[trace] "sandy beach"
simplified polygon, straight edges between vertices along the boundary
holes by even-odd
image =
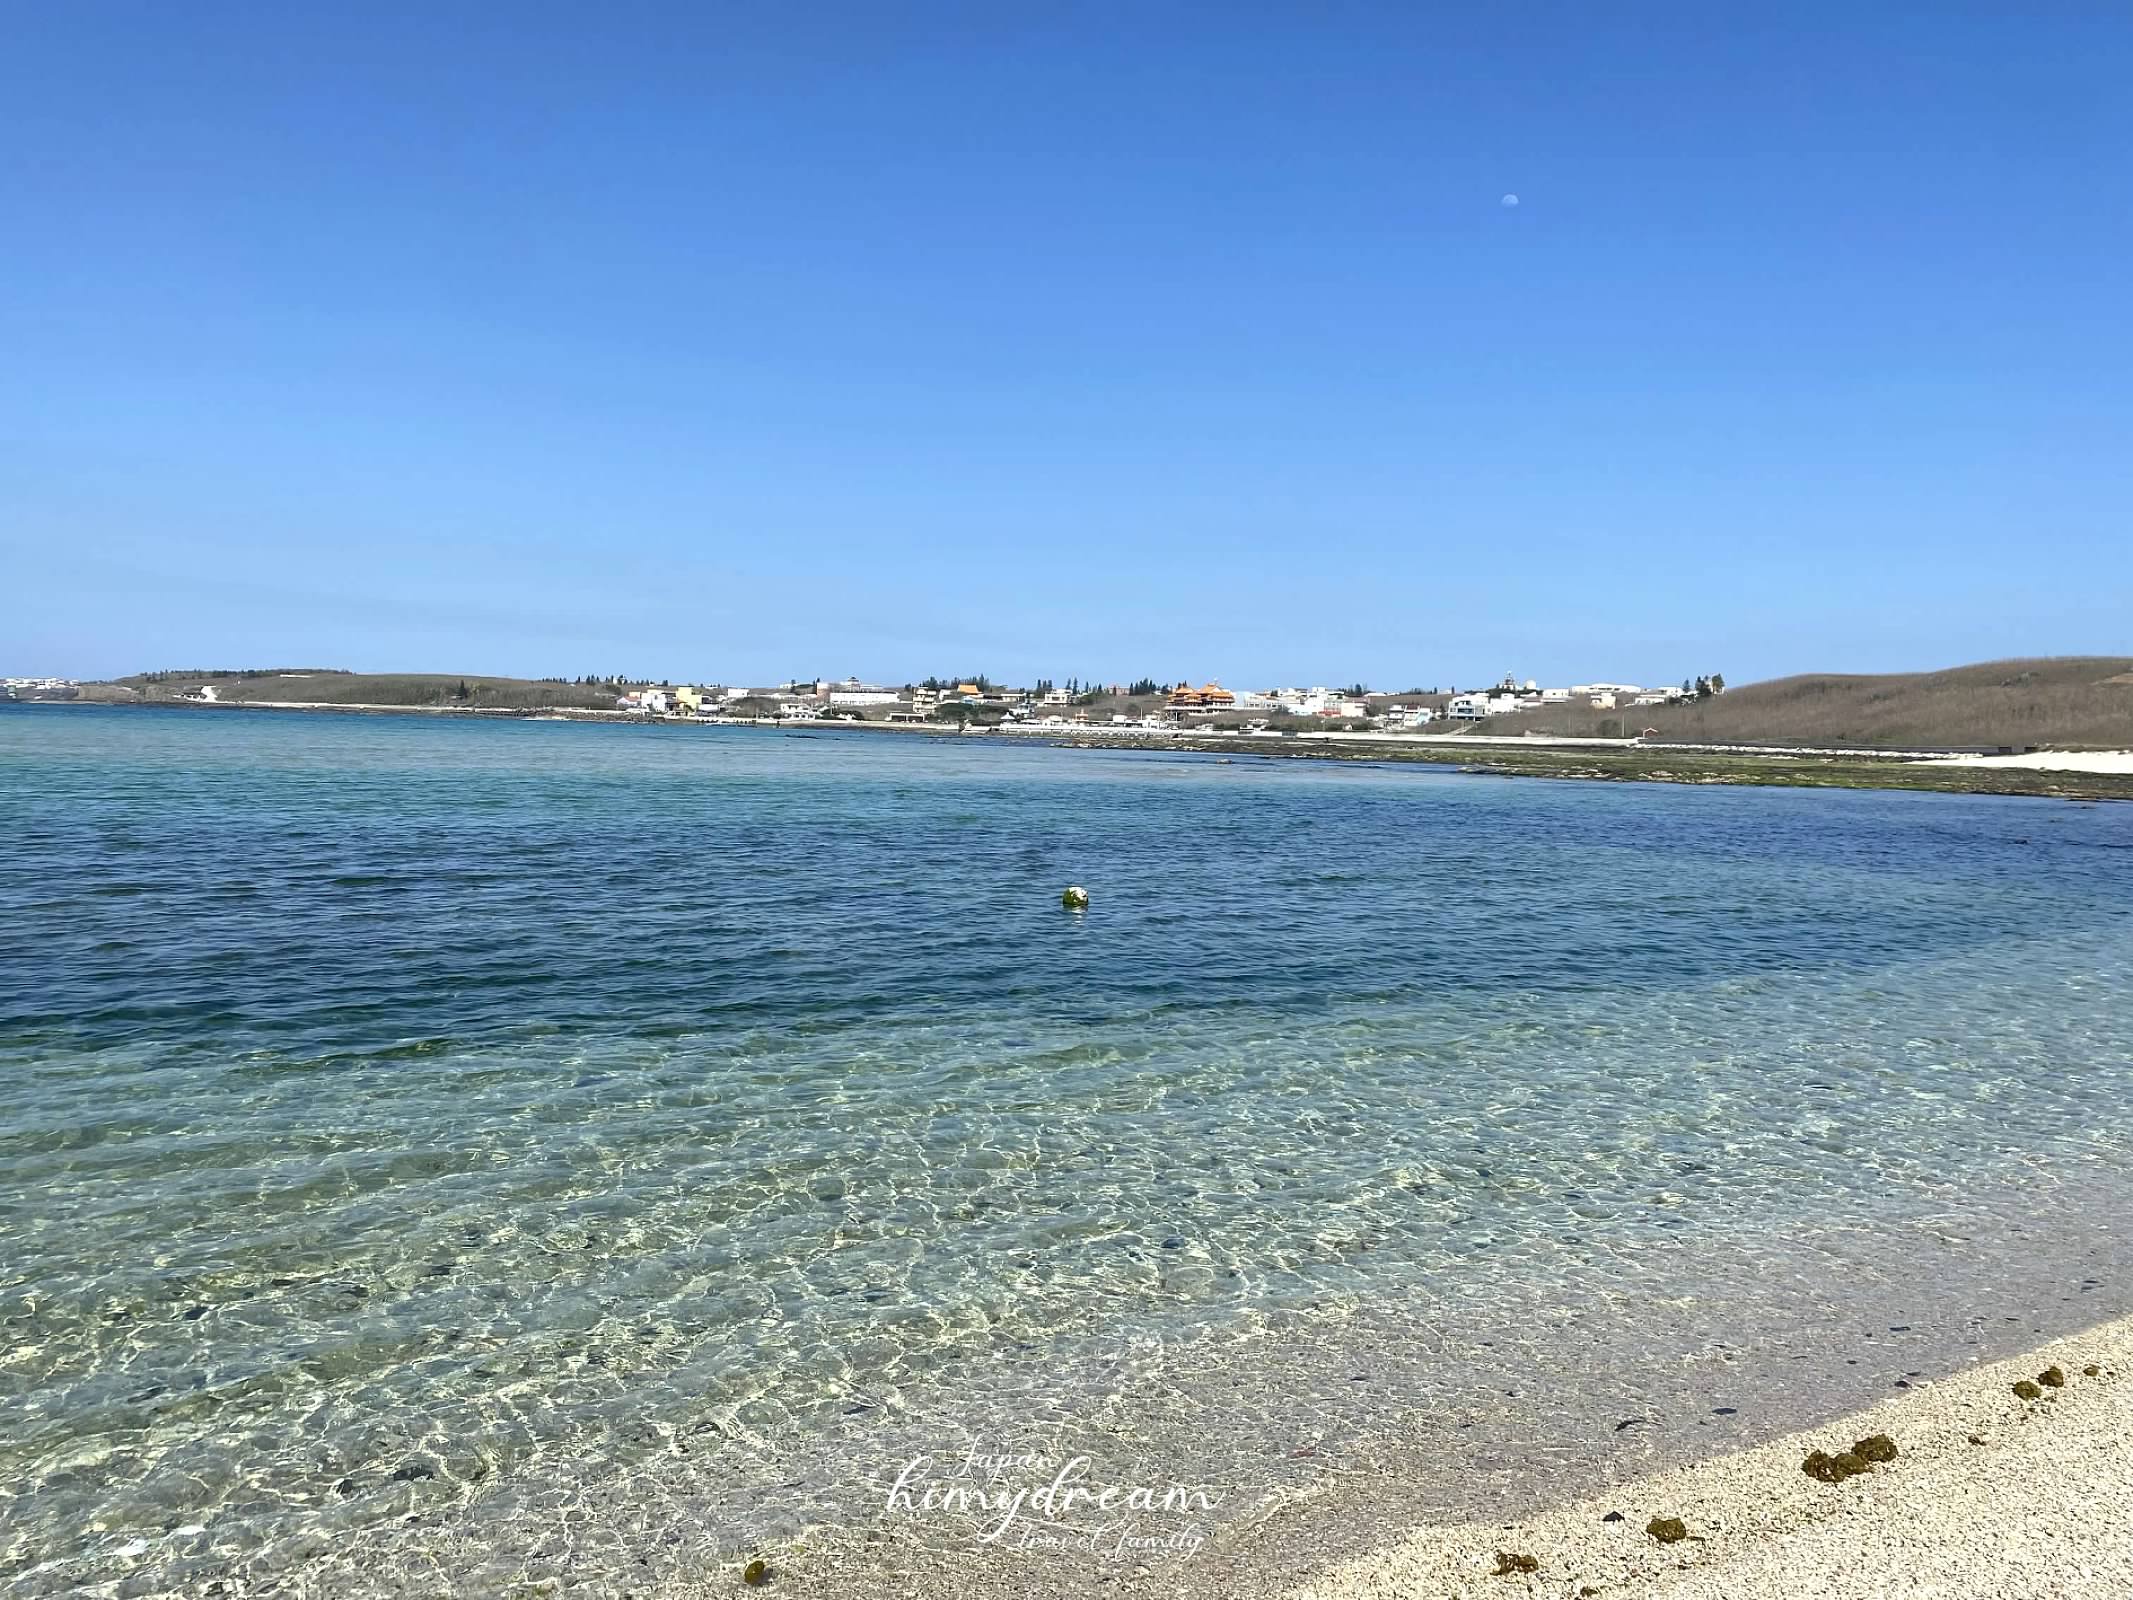
[[[1740,1596],[1867,1600],[1871,1597],[2085,1597],[2133,1593],[2133,1444],[2133,1318],[1910,1391],[1854,1416],[1730,1456],[1658,1474],[1521,1521],[1424,1529],[1388,1551],[1338,1566],[1294,1593],[1291,1600],[1391,1600],[1395,1597],[1509,1595],[1663,1597],[1667,1600],[1728,1600]],[[1842,1483],[1820,1483],[1801,1470],[1810,1451],[1837,1452],[1878,1433],[1896,1441],[1898,1458]],[[2066,1381],[2027,1401],[2012,1388],[2055,1367]],[[1682,1520],[1687,1538],[1661,1544],[1647,1526],[1666,1517]],[[1498,1575],[1499,1553],[1533,1558],[1534,1570]]]
[[[2133,751],[2052,751],[2046,750],[2013,755],[1966,755],[1944,758],[1947,764],[1971,767],[2004,768],[2109,774],[2133,773]]]

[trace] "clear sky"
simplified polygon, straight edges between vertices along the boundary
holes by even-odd
[[[1926,667],[2014,654],[2133,649],[2133,6],[2043,3],[1170,5],[97,4],[10,4],[0,58],[0,671],[103,675],[159,666],[304,665],[749,681],[851,673],[899,682],[931,672],[1413,686],[1518,676],[1644,681]]]

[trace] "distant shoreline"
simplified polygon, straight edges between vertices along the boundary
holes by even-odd
[[[1053,747],[1205,753],[1228,757],[1435,764],[1473,775],[1692,785],[1874,789],[2061,799],[2074,801],[2133,800],[2133,753],[2107,752],[2088,758],[2090,766],[2047,767],[2048,754],[1997,759],[1962,750],[1842,750],[1648,743],[1639,740],[1348,733],[1266,735],[1099,727],[1022,727],[967,731],[947,724],[648,716],[639,712],[600,709],[389,705],[335,702],[62,700],[18,702],[61,706],[228,712],[315,713],[521,721],[579,721],[607,725],[774,729],[797,734],[860,732],[1044,743]]]

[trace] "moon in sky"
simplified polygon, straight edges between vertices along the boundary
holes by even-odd
[[[1516,208],[1520,203],[1519,196],[1514,193],[1507,193],[1502,196],[1501,205],[1505,208]]]

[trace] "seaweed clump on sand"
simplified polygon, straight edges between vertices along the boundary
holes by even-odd
[[[742,1571],[741,1578],[744,1584],[753,1587],[760,1587],[768,1582],[770,1571],[765,1561],[759,1558],[750,1561]]]
[[[1647,1525],[1646,1532],[1655,1541],[1669,1544],[1682,1541],[1688,1537],[1688,1531],[1683,1520],[1678,1517],[1654,1517]]]
[[[2101,1369],[2099,1365],[2092,1363],[2083,1368],[2083,1375],[2089,1377],[2097,1377],[2101,1375]]]
[[[2038,1384],[2025,1378],[2012,1384],[2012,1391],[2017,1397],[2026,1401],[2035,1400],[2041,1397],[2042,1391]]]
[[[1802,1463],[1802,1470],[1809,1476],[1826,1483],[1835,1483],[1872,1472],[1874,1461],[1893,1459],[1895,1452],[1893,1442],[1883,1435],[1869,1440],[1863,1440],[1852,1449],[1842,1451],[1833,1456],[1821,1450],[1813,1451]],[[1878,1454],[1880,1445],[1886,1443],[1888,1455]]]
[[[1535,1573],[1540,1566],[1537,1558],[1527,1553],[1504,1551],[1497,1551],[1494,1576]]]
[[[2055,1364],[2038,1375],[2037,1381],[2044,1386],[2052,1388],[2063,1388],[2066,1383],[2066,1376],[2062,1368]]]

